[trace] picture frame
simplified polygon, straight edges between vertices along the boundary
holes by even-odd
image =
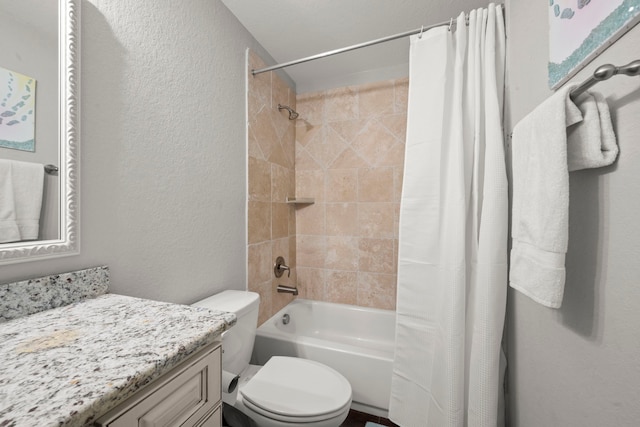
[[[547,0],[549,4],[549,47],[548,80],[550,89],[556,89],[560,87],[601,53],[640,21],[640,0],[609,0],[605,1],[591,0]]]

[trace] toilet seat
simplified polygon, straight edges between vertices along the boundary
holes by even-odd
[[[240,391],[244,405],[249,409],[265,417],[287,423],[307,423],[324,420],[338,416],[347,410],[351,403],[352,392],[350,384],[341,374],[329,367],[314,361],[301,358],[274,356],[262,367]]]

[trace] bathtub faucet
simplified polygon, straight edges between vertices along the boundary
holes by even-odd
[[[282,293],[290,293],[294,295],[298,295],[298,291],[296,287],[292,287],[283,285],[278,285],[277,288],[277,292]]]

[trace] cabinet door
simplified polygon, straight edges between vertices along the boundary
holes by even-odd
[[[133,396],[122,405],[99,420],[100,425],[112,427],[150,427],[193,426],[220,403],[221,391],[220,381],[221,369],[221,354],[219,344],[216,348],[187,361],[169,373],[153,383],[146,389]]]
[[[221,415],[222,407],[220,406],[209,416],[207,417],[198,424],[197,427],[220,427],[222,426],[222,422]]]

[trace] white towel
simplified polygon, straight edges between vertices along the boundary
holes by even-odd
[[[40,215],[42,203],[44,176],[44,166],[41,164],[6,160],[0,159],[0,176],[3,181],[0,185],[0,233],[0,242],[8,242],[38,239]]]
[[[591,168],[598,168],[612,164],[615,160],[619,151],[612,125],[609,109],[605,99],[601,94],[585,92],[576,99],[576,105],[580,110],[583,118],[581,122],[569,127],[567,132],[568,136],[567,148],[568,166],[569,171]]]
[[[14,201],[13,194],[13,184],[11,162],[9,161],[0,159],[0,243],[12,242],[20,240],[20,233],[16,222]]]
[[[512,243],[509,285],[547,307],[559,308],[562,303],[565,280],[565,258],[568,242],[569,170],[604,166],[613,162],[618,154],[607,105],[602,98],[583,94],[579,98],[580,109],[570,100],[569,93],[576,85],[568,85],[555,93],[515,126],[512,139],[513,182]],[[570,140],[566,139],[569,127]],[[584,121],[581,109],[585,112]]]

